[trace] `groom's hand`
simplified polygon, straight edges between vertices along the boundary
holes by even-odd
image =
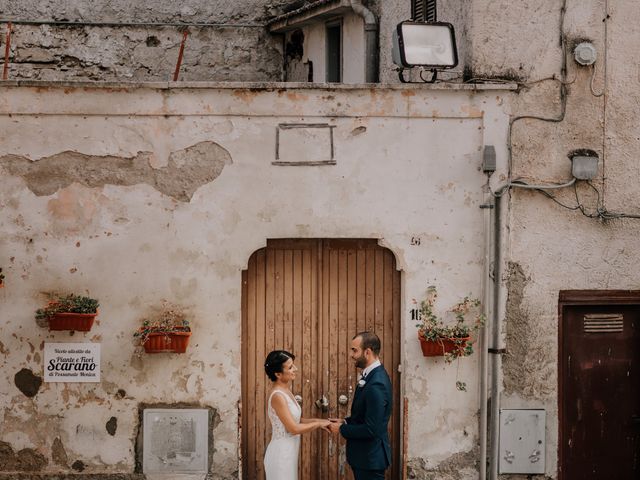
[[[330,433],[335,434],[339,433],[340,427],[343,422],[344,424],[344,419],[328,419],[331,421],[327,428]]]

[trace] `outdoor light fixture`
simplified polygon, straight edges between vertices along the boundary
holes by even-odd
[[[440,22],[420,22],[407,21],[399,23],[393,34],[393,49],[392,54],[393,62],[400,67],[399,73],[401,82],[405,82],[402,69],[416,67],[431,70],[432,78],[428,80],[421,77],[425,82],[431,83],[436,80],[438,70],[448,69],[457,66],[458,60],[454,29],[450,23]]]
[[[599,159],[598,155],[595,151],[587,149],[582,149],[571,152],[569,155],[572,163],[572,175],[578,180],[590,180],[596,177],[598,170]]]

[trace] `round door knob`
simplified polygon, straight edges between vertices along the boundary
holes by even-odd
[[[296,401],[299,405],[301,405],[303,400],[302,396],[298,395],[295,395],[294,397]]]
[[[349,400],[347,396],[343,394],[339,396],[338,401],[341,405],[347,405]]]

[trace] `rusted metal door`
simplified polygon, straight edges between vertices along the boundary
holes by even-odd
[[[560,435],[560,472],[562,480],[603,480],[607,479],[626,480],[640,479],[640,305],[620,304],[604,304],[596,298],[586,303],[599,302],[590,305],[580,304],[561,304]]]
[[[389,428],[395,463],[386,476],[390,479],[400,478],[400,380],[398,370],[400,362],[400,277],[393,254],[373,240],[275,240],[253,254],[243,275],[242,341],[242,449],[243,479],[264,479],[262,459],[271,434],[266,411],[266,399],[270,383],[263,371],[265,354],[274,349],[285,349],[295,354],[300,374],[292,387],[295,395],[300,395],[304,417],[343,417],[348,414],[357,373],[349,354],[351,338],[360,330],[373,330],[380,336],[382,343],[382,361],[391,377],[394,391],[394,412]],[[320,431],[302,436],[300,471],[300,480],[338,480],[353,478],[346,463],[344,441]],[[328,405],[322,408],[323,397]]]

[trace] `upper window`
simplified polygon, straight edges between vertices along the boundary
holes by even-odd
[[[342,82],[342,25],[341,21],[328,23],[326,26],[326,51],[327,55],[326,62],[326,82]]]

